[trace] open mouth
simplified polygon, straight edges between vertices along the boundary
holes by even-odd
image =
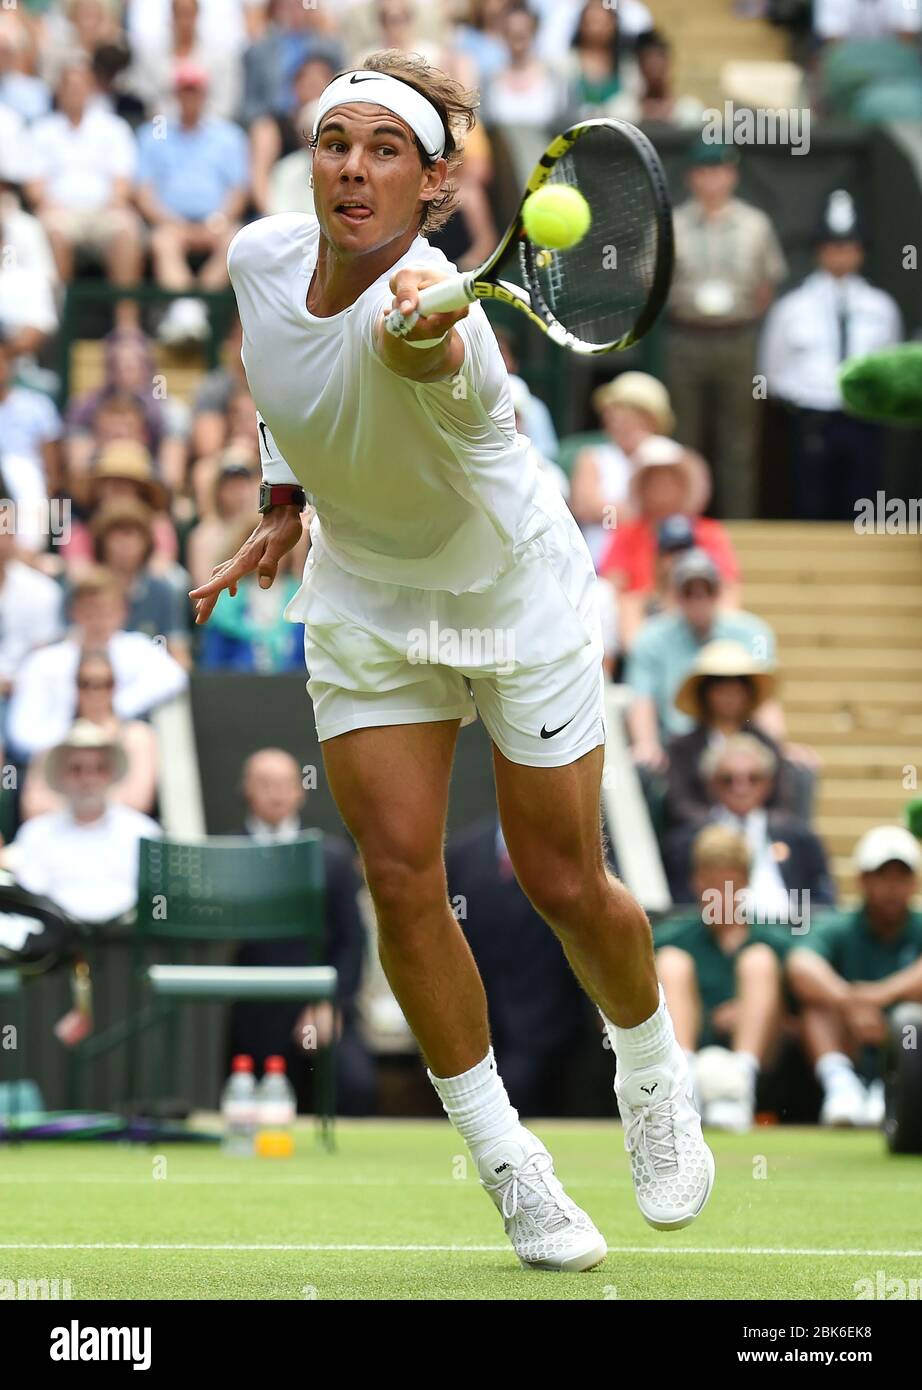
[[[335,209],[336,213],[345,220],[356,225],[369,219],[373,214],[371,209],[366,204],[352,201],[338,204]]]

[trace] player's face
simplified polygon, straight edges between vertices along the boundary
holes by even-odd
[[[366,254],[390,243],[418,225],[420,202],[436,194],[444,181],[448,163],[440,159],[433,168],[424,168],[411,131],[397,116],[381,107],[359,104],[334,108],[324,120],[313,157],[314,205],[321,229],[327,240],[342,253]]]

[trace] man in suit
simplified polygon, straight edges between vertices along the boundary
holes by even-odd
[[[268,1055],[285,1055],[301,1109],[310,1109],[313,1047],[305,1047],[305,1038],[321,1047],[337,1033],[336,1075],[337,1109],[340,1114],[360,1115],[374,1112],[376,1085],[374,1064],[359,1030],[357,999],[364,964],[365,934],[358,906],[359,879],[351,846],[344,840],[326,834],[323,841],[325,944],[322,962],[336,967],[339,976],[335,1006],[325,1002],[300,1008],[296,1003],[245,1002],[234,1004],[231,1015],[231,1052],[252,1055],[258,1064]],[[279,748],[265,748],[251,755],[243,766],[242,790],[248,808],[242,832],[260,843],[277,843],[295,839],[304,832],[302,817],[306,796],[297,760]],[[240,965],[290,965],[314,963],[301,940],[245,943],[237,959]]]
[[[449,838],[446,850],[446,867],[450,901],[474,956],[486,990],[493,1048],[513,1106],[526,1115],[560,1113],[563,1097],[570,1092],[569,1061],[582,1038],[589,1034],[594,1020],[558,941],[531,905],[516,880],[497,819],[492,816]],[[602,1055],[601,1039],[596,1029],[598,1054]]]
[[[828,869],[825,851],[818,837],[785,813],[766,809],[777,772],[777,758],[771,749],[750,734],[741,733],[709,747],[701,758],[701,772],[714,804],[708,823],[728,826],[744,835],[753,858],[748,894],[751,907],[758,921],[795,922],[814,906],[833,904],[834,888]],[[694,901],[689,879],[691,851],[696,832],[695,827],[681,827],[665,835],[664,858],[673,899],[680,904]]]

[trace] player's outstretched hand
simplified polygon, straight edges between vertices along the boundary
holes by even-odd
[[[212,578],[189,595],[195,606],[195,621],[197,625],[207,622],[222,591],[227,589],[232,597],[236,595],[238,582],[247,575],[257,573],[261,589],[269,588],[275,578],[280,561],[301,540],[303,533],[301,514],[295,506],[276,507],[261,517],[258,525],[233,557],[213,569]]]
[[[399,309],[406,317],[417,308],[419,290],[452,277],[444,273],[436,273],[429,269],[408,267],[396,272],[389,282],[389,287],[395,298],[390,309]],[[456,323],[469,314],[470,304],[466,304],[460,308],[449,312],[435,313],[421,317],[407,335],[406,339],[419,341],[441,337]]]

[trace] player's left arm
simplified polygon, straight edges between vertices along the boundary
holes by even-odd
[[[386,330],[385,319],[391,308],[398,308],[406,315],[416,309],[419,290],[449,277],[424,269],[405,268],[396,273],[388,284],[394,296],[393,304],[381,315],[374,327],[375,350],[386,366],[396,374],[418,382],[427,383],[456,375],[464,362],[465,344],[455,325],[469,314],[469,306],[447,313],[439,313],[421,317],[406,338],[397,337]],[[414,347],[409,344],[429,339],[443,339],[434,346],[427,348]]]

